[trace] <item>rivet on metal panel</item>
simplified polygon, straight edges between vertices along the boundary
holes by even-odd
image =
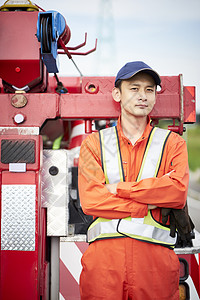
[[[59,170],[56,166],[51,166],[49,169],[49,171],[50,175],[55,176],[58,174]]]
[[[20,95],[19,93],[15,95],[11,98],[11,102],[12,106],[17,107],[15,108],[20,108],[24,107],[27,103],[28,101],[26,97],[21,93]]]
[[[14,123],[19,124],[24,122],[26,118],[25,117],[23,114],[19,113],[17,114],[15,114],[13,118],[14,119]]]

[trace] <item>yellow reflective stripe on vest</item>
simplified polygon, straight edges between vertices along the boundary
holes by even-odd
[[[91,225],[90,230],[87,237],[90,243],[98,239],[112,238],[121,237],[127,236],[133,238],[150,242],[157,243],[164,245],[174,245],[175,239],[169,235],[170,229],[165,227],[164,230],[162,225],[161,225],[152,219],[150,211],[148,211],[148,215],[144,218],[133,218],[129,217],[124,219],[114,219],[110,220],[110,219],[99,218],[94,221]],[[141,233],[145,233],[145,235],[141,236]]]
[[[176,242],[176,238],[172,238],[170,235],[170,229],[161,225],[152,218],[150,210],[149,209],[148,214],[145,218],[131,218],[131,217],[119,220],[117,230],[120,235],[122,235],[133,238],[146,241],[149,242],[173,247],[174,246]]]
[[[127,236],[133,238],[167,246],[175,246],[176,239],[169,236],[170,231],[168,227],[163,226],[154,220],[151,215],[150,210],[145,218],[133,218],[129,217],[121,220],[117,219],[109,220],[110,219],[96,218],[90,226],[88,230],[87,239],[89,243],[99,239]],[[100,132],[100,139],[102,155],[102,166],[105,174],[106,169],[106,183],[112,183],[122,181],[119,164],[121,164],[121,169],[123,169],[121,158],[120,148],[116,127],[111,127]],[[157,128],[153,128],[149,136],[141,167],[137,179],[137,181],[145,178],[156,177],[159,169],[166,141],[170,133],[170,131]]]
[[[91,224],[87,233],[87,241],[90,243],[98,239],[112,238],[117,237],[124,237],[124,235],[120,235],[117,231],[116,229],[118,225],[119,219],[113,219],[113,220],[101,218],[98,218],[94,220],[92,224]]]

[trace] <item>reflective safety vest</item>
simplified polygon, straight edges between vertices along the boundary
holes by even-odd
[[[176,239],[170,236],[170,228],[159,223],[153,218],[151,210],[148,210],[148,214],[143,218],[133,218],[129,217],[122,219],[112,219],[96,218],[91,224],[88,229],[87,236],[87,241],[90,243],[96,240],[112,238],[128,237],[156,244],[159,244],[171,248],[175,247]],[[125,181],[121,154],[117,128],[116,126],[104,129],[99,132],[100,138],[102,168],[104,172],[106,183],[114,183]],[[166,142],[171,132],[170,131],[154,127],[151,131],[148,139],[140,170],[136,180],[137,182],[143,179],[148,178],[156,177],[158,173],[162,158],[162,156]]]

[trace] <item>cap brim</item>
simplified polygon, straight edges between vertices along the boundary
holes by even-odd
[[[144,72],[149,74],[154,78],[156,85],[160,85],[161,83],[161,79],[158,73],[152,69],[144,68],[145,69],[140,69],[140,70],[134,73],[132,73],[132,72],[125,75],[119,78],[120,79],[129,79],[137,74],[141,72]]]

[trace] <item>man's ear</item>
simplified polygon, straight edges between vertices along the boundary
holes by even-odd
[[[114,87],[112,90],[112,95],[113,99],[117,102],[120,102],[121,100],[121,93],[119,89],[119,88]]]

